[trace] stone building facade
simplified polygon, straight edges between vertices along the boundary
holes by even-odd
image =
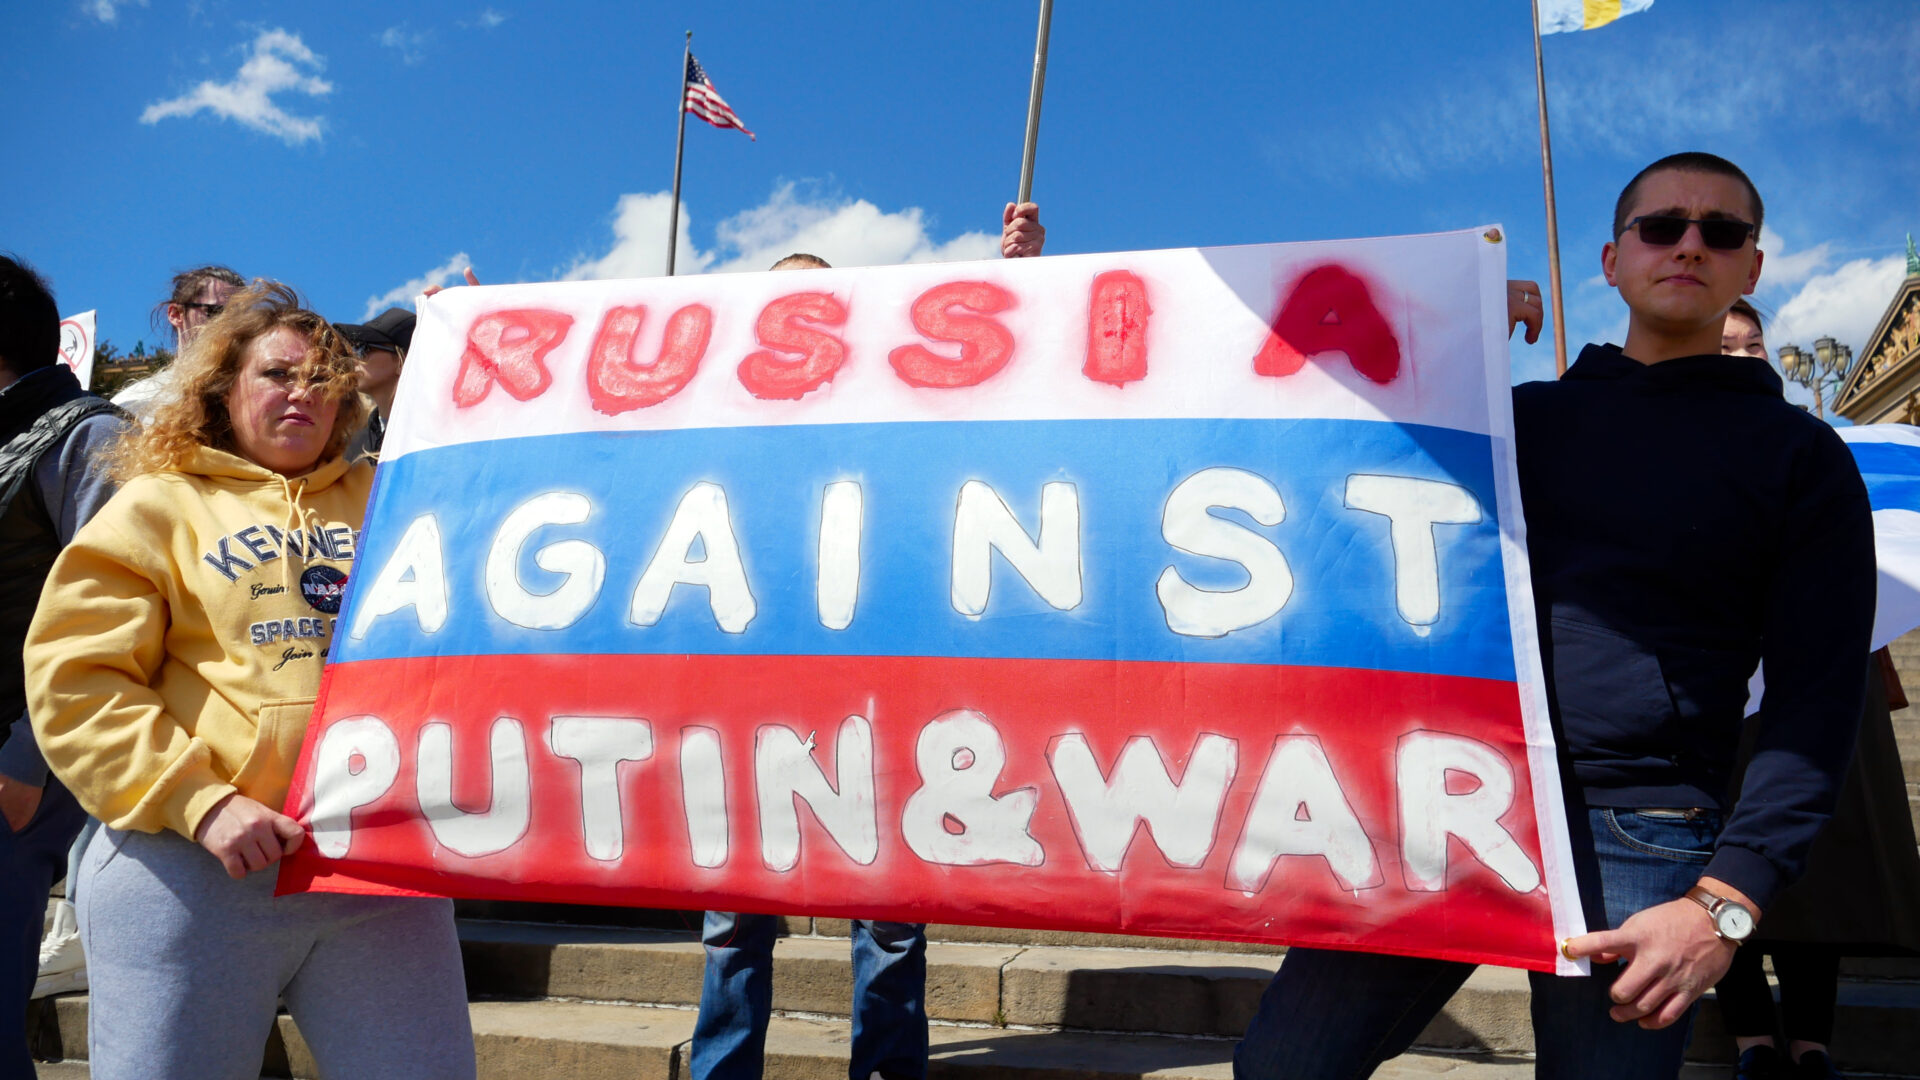
[[[1920,425],[1920,254],[1908,236],[1907,273],[1861,353],[1861,357],[1835,397],[1834,412],[1859,424],[1890,422]]]

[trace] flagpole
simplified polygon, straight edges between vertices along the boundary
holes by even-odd
[[[1557,217],[1540,28],[1539,1],[1532,0],[1533,38],[1536,63],[1536,81],[1543,166],[1552,322],[1555,348],[1556,376],[1563,376],[1567,368],[1567,349],[1564,325],[1562,283],[1557,225]]]
[[[1020,203],[1030,202],[1046,68],[1052,4],[1052,0],[1041,0],[1036,47],[1025,136],[1025,142],[1018,197]]]
[[[682,76],[677,103],[678,125],[669,230],[669,241],[667,255],[667,276],[674,276],[675,270],[678,213],[680,202],[681,177],[686,109],[686,78],[691,59],[691,29],[686,34],[686,47],[681,68]]]

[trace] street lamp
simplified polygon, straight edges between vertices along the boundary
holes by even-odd
[[[1792,344],[1783,345],[1776,351],[1784,372],[1789,379],[1812,390],[1815,398],[1816,414],[1824,419],[1823,388],[1830,386],[1837,388],[1844,380],[1852,362],[1853,354],[1849,346],[1835,341],[1832,337],[1822,337],[1815,341],[1813,351],[1809,353]]]

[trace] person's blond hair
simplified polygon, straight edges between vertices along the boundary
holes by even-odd
[[[331,433],[318,461],[327,461],[343,452],[350,438],[366,422],[368,406],[358,392],[358,359],[352,347],[323,317],[305,307],[297,293],[286,284],[256,279],[252,286],[229,297],[221,314],[207,323],[171,364],[176,370],[176,389],[152,414],[147,424],[132,424],[109,453],[113,478],[122,483],[141,474],[177,468],[200,446],[238,452],[226,402],[248,348],[258,339],[278,329],[292,329],[311,345],[304,374],[324,398],[339,403]]]

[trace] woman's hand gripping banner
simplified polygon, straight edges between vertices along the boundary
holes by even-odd
[[[314,840],[286,865],[281,887],[827,915],[1300,943],[1555,970],[1558,940],[1582,929],[1541,678],[1512,455],[1501,233],[1478,229],[1419,237],[892,267],[451,289],[423,302],[354,574],[289,803]]]

